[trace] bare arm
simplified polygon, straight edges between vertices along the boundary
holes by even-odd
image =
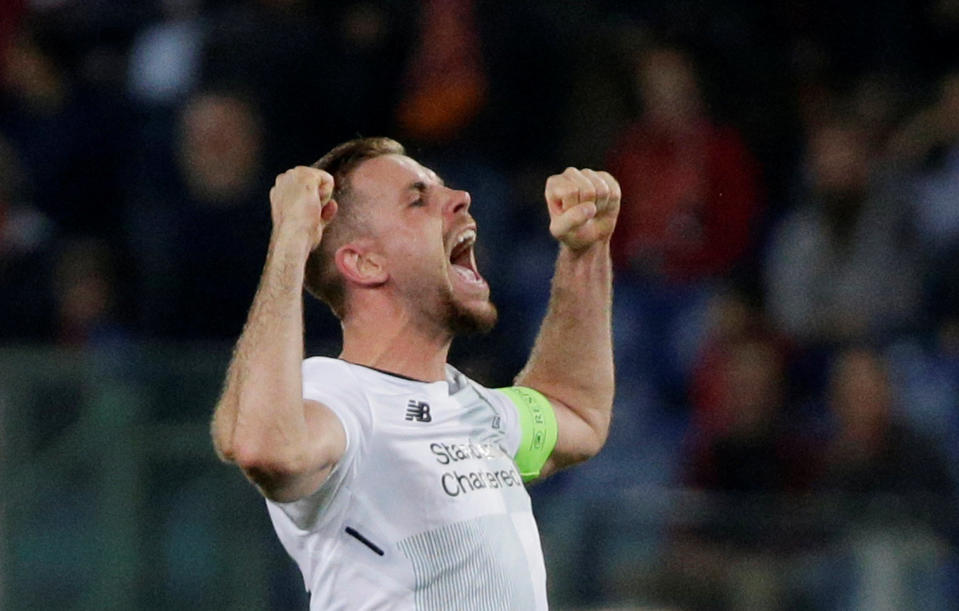
[[[273,222],[273,231],[264,271],[244,329],[238,341],[227,373],[225,386],[213,416],[212,433],[215,449],[222,459],[236,463],[267,497],[279,501],[293,501],[317,490],[345,449],[345,434],[341,424],[331,411],[317,402],[304,400],[302,386],[303,333],[302,294],[305,263],[310,251],[319,244],[324,227],[336,212],[336,203],[330,200],[334,181],[329,174],[312,168],[298,167],[279,176],[270,194]]]
[[[551,232],[561,243],[553,279],[549,307],[527,365],[517,378],[515,383],[536,389],[550,400],[557,418],[558,436],[554,451],[541,471],[542,476],[595,455],[602,448],[608,434],[614,391],[614,372],[611,333],[612,268],[609,250],[609,241],[618,214],[621,194],[618,183],[607,173],[569,168],[561,175],[551,177],[547,182],[546,196],[551,218]]]

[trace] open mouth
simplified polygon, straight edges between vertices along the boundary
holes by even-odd
[[[473,229],[468,229],[459,235],[454,244],[450,254],[450,262],[454,271],[455,271],[467,281],[480,283],[484,281],[478,272],[473,248],[476,241],[476,231]]]

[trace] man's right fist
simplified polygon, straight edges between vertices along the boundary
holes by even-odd
[[[274,232],[289,231],[298,234],[302,232],[308,237],[310,252],[319,245],[325,227],[336,214],[337,204],[331,199],[334,187],[334,178],[328,173],[319,169],[303,166],[297,166],[277,176],[274,186],[270,190],[271,210]]]

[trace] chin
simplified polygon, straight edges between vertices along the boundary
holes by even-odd
[[[493,302],[488,301],[475,305],[468,305],[450,302],[448,310],[447,323],[450,330],[455,336],[489,333],[495,326],[498,319],[498,312]]]

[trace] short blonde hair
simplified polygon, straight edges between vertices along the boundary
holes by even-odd
[[[334,179],[333,199],[337,201],[338,211],[333,220],[325,230],[321,244],[308,256],[303,286],[313,295],[328,305],[336,316],[342,320],[345,315],[345,289],[344,280],[337,270],[334,260],[336,250],[363,231],[362,218],[358,212],[356,198],[351,195],[350,175],[363,161],[389,154],[405,154],[405,148],[395,140],[384,137],[368,137],[355,139],[339,144],[314,163],[312,167],[331,173]]]

